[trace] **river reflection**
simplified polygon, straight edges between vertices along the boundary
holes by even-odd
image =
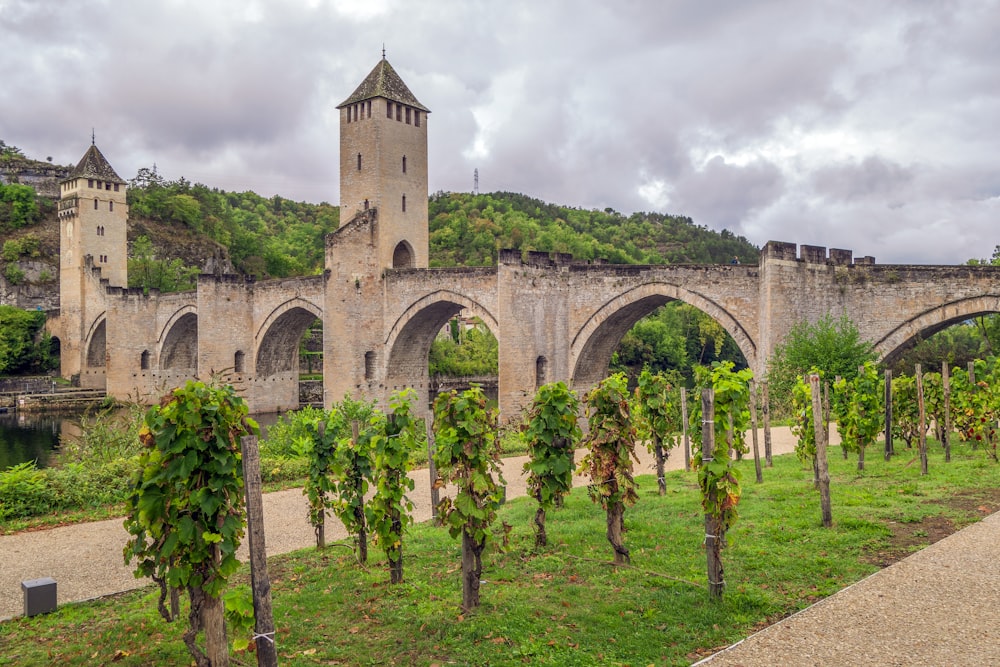
[[[35,461],[38,467],[44,467],[49,464],[52,451],[58,446],[60,434],[63,429],[63,421],[78,419],[77,415],[27,414],[11,412],[0,414],[0,470],[28,461]]]

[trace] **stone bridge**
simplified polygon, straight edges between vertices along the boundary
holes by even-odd
[[[504,417],[512,417],[528,404],[539,384],[560,379],[583,391],[605,377],[611,356],[624,334],[640,319],[668,301],[682,301],[708,314],[729,333],[756,374],[762,372],[773,349],[796,322],[847,314],[884,360],[891,360],[918,340],[954,323],[985,313],[1000,312],[1000,267],[876,265],[870,256],[854,260],[850,251],[772,242],[765,245],[758,265],[702,265],[640,266],[574,262],[569,256],[501,251],[497,267],[434,269],[379,269],[370,226],[378,223],[374,209],[327,239],[327,270],[322,276],[257,282],[229,275],[200,275],[196,291],[168,294],[106,286],[106,310],[88,322],[81,385],[105,388],[119,398],[149,402],[188,379],[222,375],[244,394],[255,412],[278,411],[298,407],[298,347],[305,330],[319,318],[324,330],[324,405],[348,395],[385,399],[391,392],[412,386],[425,407],[433,391],[427,367],[430,344],[450,318],[460,313],[480,318],[499,340],[498,398]]]

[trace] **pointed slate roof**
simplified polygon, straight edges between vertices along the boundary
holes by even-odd
[[[343,102],[337,106],[338,109],[358,102],[376,97],[381,97],[430,113],[430,110],[423,106],[415,97],[385,58],[380,61],[353,93]]]
[[[79,163],[69,175],[66,180],[83,177],[84,178],[92,178],[115,183],[125,184],[126,182],[120,178],[100,151],[95,144],[92,144]]]

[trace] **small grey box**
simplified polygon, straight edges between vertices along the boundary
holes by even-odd
[[[22,581],[21,586],[24,593],[24,616],[32,616],[53,611],[57,608],[57,583],[51,576],[37,579]]]

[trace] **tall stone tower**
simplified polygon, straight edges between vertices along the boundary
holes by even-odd
[[[342,225],[348,223],[357,213],[376,208],[378,257],[381,268],[426,268],[428,264],[428,191],[427,158],[427,121],[429,110],[419,102],[384,57],[352,94],[337,107],[340,111],[340,204]]]
[[[127,287],[127,223],[126,184],[117,174],[97,147],[92,144],[74,170],[60,184],[58,212],[60,224],[60,322],[57,328],[61,346],[61,376],[68,377],[79,374],[87,367],[95,369],[95,384],[102,384],[105,364],[105,330],[102,317],[106,309],[106,286]]]

